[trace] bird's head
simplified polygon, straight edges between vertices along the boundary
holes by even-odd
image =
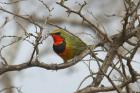
[[[63,29],[57,29],[53,31],[49,34],[52,36],[52,37],[54,41],[54,45],[58,45],[63,43],[64,41],[64,37],[63,36],[65,32],[64,33]]]

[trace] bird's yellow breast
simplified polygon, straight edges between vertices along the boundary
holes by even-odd
[[[57,54],[63,58],[64,62],[66,62],[74,57],[72,49],[68,47],[66,47],[63,53]]]

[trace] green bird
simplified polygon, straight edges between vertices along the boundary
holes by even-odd
[[[52,36],[54,42],[53,45],[53,49],[55,52],[56,53],[65,61],[63,62],[69,62],[67,61],[75,57],[76,56],[80,55],[86,48],[87,50],[87,45],[79,38],[73,34],[69,32],[62,29],[57,29],[53,31],[49,34]]]

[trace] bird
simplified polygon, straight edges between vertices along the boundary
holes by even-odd
[[[77,56],[81,54],[83,51],[87,49],[87,47],[86,43],[83,42],[80,38],[69,32],[63,29],[59,28],[60,29],[56,29],[51,32],[50,33],[51,37],[52,35],[53,41],[53,48],[54,52],[60,56],[64,61],[65,64],[66,62],[67,64],[68,60],[72,59]]]

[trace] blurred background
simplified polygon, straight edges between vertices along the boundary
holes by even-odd
[[[72,14],[68,16],[68,14],[64,8],[55,3],[60,1],[58,0],[0,0],[0,7],[13,13],[25,17],[30,18],[34,21],[39,23],[43,28],[43,35],[44,39],[42,43],[39,47],[39,61],[49,64],[54,63],[63,63],[63,61],[58,55],[54,53],[52,48],[53,40],[48,34],[48,33],[53,30],[57,28],[46,23],[50,22],[68,30],[81,38],[88,45],[100,43],[100,39],[96,35],[96,33],[93,33],[87,24],[82,25],[82,19],[78,15]],[[90,63],[85,60],[90,59],[90,57],[88,54],[82,61],[75,65],[66,69],[55,71],[47,70],[40,68],[34,67],[30,68],[17,72],[18,71],[13,72],[9,72],[0,76],[0,89],[7,88],[12,86],[17,87],[21,90],[22,93],[72,93],[76,91],[80,84],[83,79],[90,74],[90,72],[87,66]],[[9,44],[17,40],[17,42],[5,48],[1,51],[3,56],[4,56],[9,64],[18,64],[26,62],[30,59],[33,50],[33,46],[28,42],[34,42],[34,38],[32,37],[25,39],[27,40],[22,40],[18,41],[18,39],[14,37],[9,37],[12,36],[16,36],[25,38],[25,30],[29,33],[35,34],[38,29],[35,25],[30,23],[27,21],[2,11],[0,11],[0,37],[7,36],[6,38],[0,39],[0,48]],[[80,4],[84,4],[84,1],[88,4],[83,8],[82,12],[85,17],[95,24],[106,33],[110,36],[114,34],[119,32],[122,28],[122,17],[125,13],[124,9],[123,0],[67,0],[65,3],[65,5],[72,9],[77,10],[80,8]],[[90,65],[94,73],[98,71],[98,67],[96,61],[95,63]],[[18,93],[17,89],[9,89],[1,93]],[[90,78],[83,83],[81,88],[91,83],[92,79]],[[101,52],[97,55],[101,58],[104,59],[106,52]],[[136,62],[133,63],[133,64],[138,72],[140,64]],[[139,82],[132,88],[139,92]],[[109,86],[110,84],[105,79],[102,84]],[[135,57],[136,61],[140,60],[137,54]],[[114,71],[113,77],[115,78],[117,72]],[[94,60],[89,61],[94,62]],[[2,65],[2,60],[0,64]],[[45,5],[47,5],[48,9]],[[111,92],[114,93],[116,92]]]

